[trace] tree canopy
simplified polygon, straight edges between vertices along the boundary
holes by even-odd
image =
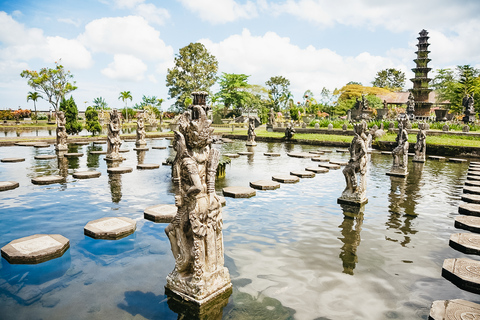
[[[82,124],[78,120],[78,109],[74,100],[72,96],[67,100],[63,98],[60,104],[59,110],[65,112],[65,119],[66,123],[65,127],[68,134],[75,134],[79,133],[82,129]]]
[[[405,83],[405,73],[399,70],[392,68],[388,68],[390,69],[385,69],[377,72],[375,79],[371,84],[375,87],[384,88],[393,91],[400,91],[404,89]]]
[[[90,106],[86,109],[85,115],[86,119],[86,129],[87,131],[92,133],[92,136],[95,136],[96,133],[100,133],[102,129],[101,125],[100,125],[98,116],[98,112],[94,107]]]
[[[36,107],[36,101],[40,98],[44,98],[37,92],[29,92],[27,96],[27,102],[31,100],[34,102],[35,116],[35,122],[38,123],[38,119]]]
[[[269,97],[273,106],[275,112],[280,112],[281,102],[284,102],[284,106],[286,106],[291,96],[289,89],[290,81],[282,76],[272,76],[266,83],[268,89]]]
[[[249,76],[244,74],[233,74],[223,73],[219,80],[220,88],[219,92],[216,95],[217,99],[223,103],[227,109],[231,107],[238,108],[245,107],[250,97],[250,93],[245,90],[250,87],[247,81]]]
[[[93,101],[93,108],[96,110],[109,110],[108,105],[106,101],[102,96],[95,98]]]

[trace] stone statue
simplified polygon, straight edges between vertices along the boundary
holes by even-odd
[[[220,200],[215,191],[215,179],[219,158],[219,150],[211,148],[213,131],[210,121],[207,117],[205,101],[206,92],[195,92],[193,103],[186,112],[181,115],[178,121],[179,130],[175,132],[174,147],[176,151],[176,156],[172,166],[172,177],[175,187],[175,204],[178,209],[173,221],[167,227],[165,231],[170,241],[171,249],[175,259],[175,268],[167,277],[166,288],[186,300],[201,304],[212,299],[231,288],[230,276],[228,270],[224,265],[224,254],[222,228],[223,224]]]
[[[272,126],[272,128],[275,123],[275,113],[273,109],[274,108],[271,108],[268,115],[269,116],[268,121],[268,125]]]
[[[292,123],[290,122],[288,123],[287,123],[285,131],[285,140],[291,140],[296,132]]]
[[[464,108],[464,116],[462,120],[466,124],[475,122],[475,117],[474,100],[473,95],[469,95],[467,94],[463,99],[462,104]]]
[[[59,111],[57,112],[56,113],[56,121],[57,125],[56,132],[56,145],[55,149],[59,151],[63,151],[68,150],[67,143],[67,135],[68,137],[66,130],[66,122],[65,115],[63,111]]]
[[[146,138],[145,128],[144,115],[143,113],[139,113],[137,116],[137,122],[136,141],[136,146],[139,147],[144,146],[146,145],[145,136]]]
[[[415,154],[413,160],[413,162],[425,162],[426,158],[426,124],[424,123],[419,123],[418,126],[417,141],[415,145]]]
[[[110,121],[108,126],[107,147],[107,154],[104,160],[117,161],[124,160],[124,158],[120,155],[119,150],[122,143],[119,135],[120,129],[120,121],[118,111],[114,108],[110,113]]]
[[[362,102],[361,100],[362,109],[361,107],[362,111],[369,110],[369,103],[367,99],[366,100],[365,95],[362,95]]]
[[[407,104],[406,112],[407,114],[407,118],[412,121],[415,120],[414,109],[415,111],[415,103],[413,94],[410,91],[406,105]]]
[[[349,152],[350,150],[350,159],[343,171],[346,182],[346,187],[341,196],[337,201],[338,203],[360,205],[368,202],[366,195],[366,180],[365,176],[367,168],[367,125],[365,121],[363,121],[354,125],[354,137],[350,145]]]
[[[255,130],[255,117],[251,116],[250,118],[249,116],[248,134],[248,136],[246,144],[248,146],[256,146],[255,137],[256,137]]]
[[[407,130],[404,128],[405,120],[399,121],[398,126],[398,133],[396,139],[397,146],[393,149],[392,153],[393,159],[393,164],[390,172],[387,173],[387,175],[397,176],[404,177],[408,174],[407,170],[408,160],[408,148],[409,150],[408,134]]]

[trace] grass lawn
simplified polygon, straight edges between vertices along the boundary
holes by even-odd
[[[480,137],[470,136],[451,136],[447,135],[433,136],[428,136],[427,134],[426,141],[427,145],[445,145],[452,146],[475,147],[480,147]],[[379,139],[381,141],[395,141],[396,134],[388,134]],[[416,144],[416,134],[410,134],[408,140],[410,144]]]

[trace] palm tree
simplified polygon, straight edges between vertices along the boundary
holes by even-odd
[[[132,96],[130,91],[122,91],[124,92],[120,92],[120,95],[118,99],[120,100],[120,99],[125,102],[125,109],[126,119],[128,123],[128,114],[127,105],[127,101],[129,98],[132,102]]]
[[[37,124],[38,122],[38,117],[36,107],[36,102],[38,98],[44,98],[37,92],[29,92],[27,96],[27,103],[29,100],[33,100],[34,102],[34,106],[36,121]]]
[[[95,110],[106,110],[108,107],[108,105],[104,98],[100,96],[100,97],[94,99],[93,102],[94,106],[93,106]]]

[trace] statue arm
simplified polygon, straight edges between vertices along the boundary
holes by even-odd
[[[207,190],[208,194],[215,194],[215,181],[218,164],[220,155],[219,151],[215,149],[211,149],[209,155],[207,170],[206,183],[207,181]]]

